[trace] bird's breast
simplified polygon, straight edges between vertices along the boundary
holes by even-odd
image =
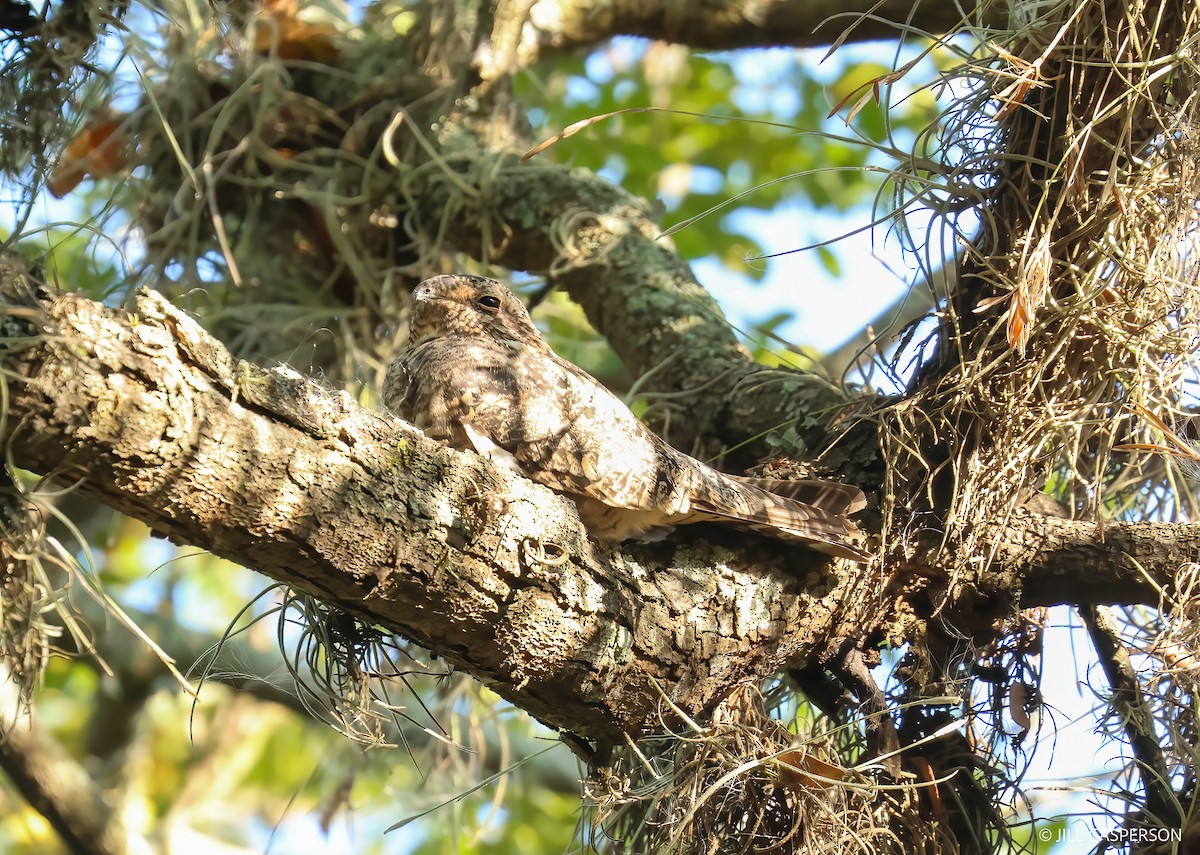
[[[537,397],[537,372],[530,369],[523,357],[523,347],[517,342],[479,338],[443,337],[420,343],[404,353],[398,361],[396,373],[404,375],[405,387],[402,395],[395,392],[384,402],[402,417],[416,424],[428,433],[457,447],[468,447],[461,425],[469,423],[504,448],[521,430],[521,404]]]

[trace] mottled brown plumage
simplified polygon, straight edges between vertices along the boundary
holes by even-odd
[[[866,501],[858,489],[832,482],[749,479],[722,473],[668,445],[637,419],[624,403],[584,371],[557,356],[544,341],[519,299],[500,283],[475,276],[453,275],[428,279],[416,288],[409,343],[387,372],[383,394],[386,405],[431,436],[459,449],[472,449],[573,499],[590,534],[602,540],[621,540],[661,526],[710,520],[746,528],[843,557],[864,561],[868,556],[854,543],[860,532],[844,515],[859,510]]]

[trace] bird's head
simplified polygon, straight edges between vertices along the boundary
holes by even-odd
[[[541,343],[542,339],[523,304],[509,289],[499,282],[482,277],[455,274],[433,277],[420,283],[412,294],[413,304],[409,342],[413,344],[448,335],[479,336],[502,340],[509,339],[528,344]]]

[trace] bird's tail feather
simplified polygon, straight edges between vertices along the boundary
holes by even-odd
[[[868,561],[871,555],[859,545],[863,536],[857,526],[843,515],[860,509],[866,504],[863,495],[857,488],[831,482],[811,481],[778,481],[771,479],[730,478],[724,482],[709,485],[717,495],[705,495],[708,491],[702,490],[692,499],[691,510],[780,539],[804,543],[810,548],[836,556],[862,562]],[[783,488],[770,490],[763,488],[764,483]]]
[[[836,482],[811,479],[788,480],[735,476],[731,476],[738,482],[752,486],[775,495],[791,499],[839,515],[852,514],[866,507],[866,498],[863,492],[856,487]]]

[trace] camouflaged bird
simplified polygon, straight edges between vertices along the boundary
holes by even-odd
[[[661,527],[709,520],[744,528],[862,562],[869,556],[854,543],[861,533],[844,515],[860,510],[866,502],[859,489],[831,482],[754,479],[724,474],[668,445],[641,422],[622,401],[584,371],[556,355],[540,335],[520,300],[499,282],[469,275],[447,275],[425,280],[414,291],[409,342],[387,372],[383,393],[385,405],[432,436],[458,449],[472,449],[572,499],[591,535],[602,540],[621,540]]]

